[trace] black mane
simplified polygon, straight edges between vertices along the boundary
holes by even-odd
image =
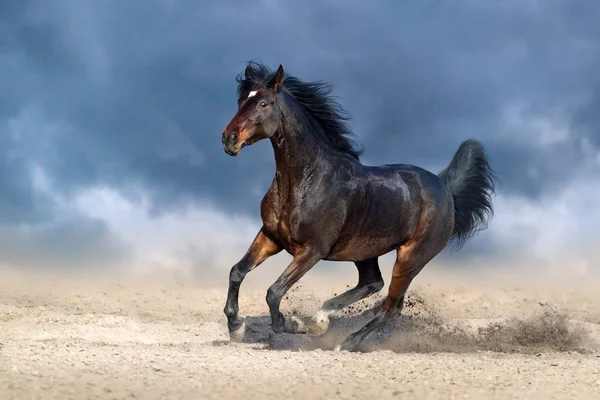
[[[347,136],[354,135],[346,122],[349,118],[345,109],[331,96],[332,86],[328,83],[321,81],[305,82],[295,77],[286,74],[284,85],[286,90],[315,120],[322,128],[334,148],[353,157],[358,160],[364,149],[356,149],[356,143]],[[245,80],[244,73],[235,78],[238,83],[238,99],[245,98],[250,91],[254,90],[270,81],[274,73],[264,65],[251,60],[248,64],[249,77]]]

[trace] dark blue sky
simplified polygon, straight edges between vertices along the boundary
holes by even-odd
[[[235,76],[243,70],[245,61],[255,59],[275,68],[280,62],[290,74],[307,80],[328,80],[352,116],[351,125],[366,151],[363,160],[370,164],[400,162],[416,164],[437,171],[445,166],[463,138],[478,137],[486,146],[502,182],[498,213],[490,229],[452,257],[483,256],[496,259],[513,252],[533,257],[582,245],[591,239],[600,223],[600,120],[598,112],[600,104],[600,4],[589,1],[409,1],[399,2],[319,1],[287,2],[201,1],[19,1],[0,5],[0,262],[21,266],[42,265],[100,266],[132,260],[151,236],[161,265],[191,260],[189,264],[214,263],[225,239],[213,239],[215,229],[232,235],[245,231],[231,257],[238,257],[257,226],[259,200],[272,179],[274,166],[270,146],[264,142],[246,149],[240,158],[227,157],[221,149],[220,134],[236,109]]]

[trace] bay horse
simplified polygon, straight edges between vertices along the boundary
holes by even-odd
[[[237,156],[244,147],[268,138],[273,146],[276,169],[272,183],[261,203],[262,226],[242,258],[230,269],[228,294],[224,309],[231,341],[242,341],[245,330],[244,319],[238,315],[238,298],[240,286],[247,274],[270,257],[284,250],[294,258],[267,291],[266,300],[270,311],[271,327],[274,332],[305,333],[316,336],[324,334],[328,329],[330,315],[381,290],[384,284],[377,258],[396,249],[396,257],[387,296],[375,310],[375,317],[362,328],[348,336],[336,349],[354,352],[369,334],[401,311],[408,287],[422,268],[452,241],[460,248],[475,232],[486,229],[492,217],[496,180],[483,145],[473,138],[462,142],[447,167],[437,175],[415,165],[397,164],[366,166],[359,161],[362,151],[350,137],[347,112],[331,95],[332,85],[324,81],[306,82],[285,73],[281,64],[274,73],[263,64],[249,61],[244,72],[236,77],[238,97],[237,111],[222,133],[222,147],[229,156]],[[284,294],[321,260],[353,262],[358,270],[358,282],[355,287],[324,302],[320,310],[306,323],[295,317],[285,317],[279,310]]]

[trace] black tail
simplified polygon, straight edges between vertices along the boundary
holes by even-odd
[[[486,229],[490,220],[494,213],[493,209],[492,198],[495,193],[496,179],[494,172],[491,168],[483,146],[480,142],[474,139],[470,139],[462,142],[447,168],[440,172],[439,176],[446,184],[450,190],[454,199],[455,219],[451,240],[455,240],[459,248],[478,231]]]

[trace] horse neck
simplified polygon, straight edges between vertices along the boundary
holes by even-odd
[[[287,176],[290,178],[300,178],[315,168],[317,164],[322,165],[323,162],[327,162],[326,153],[322,150],[328,145],[323,136],[325,135],[316,124],[307,117],[290,107],[282,113],[282,117],[278,131],[271,139],[274,151],[277,173],[280,176]]]

